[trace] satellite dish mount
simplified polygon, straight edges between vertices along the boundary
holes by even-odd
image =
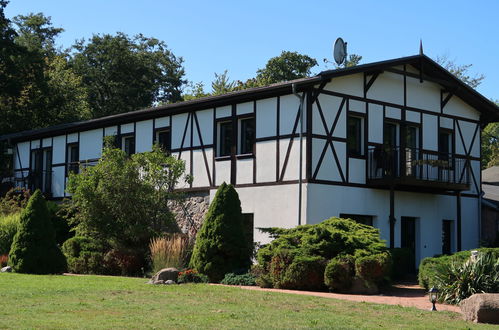
[[[347,55],[347,43],[343,41],[341,37],[336,39],[334,46],[333,53],[334,59],[337,65],[339,66],[344,62],[345,62]]]

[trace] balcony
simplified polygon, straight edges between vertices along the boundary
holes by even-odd
[[[383,146],[368,149],[368,173],[367,182],[370,186],[384,188],[390,187],[402,189],[426,191],[459,191],[468,190],[470,185],[469,168],[466,159],[456,158],[451,154],[434,152],[423,151],[415,148],[387,148]]]

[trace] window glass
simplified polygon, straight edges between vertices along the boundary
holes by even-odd
[[[227,122],[223,122],[219,123],[219,143],[218,156],[228,156],[231,154],[232,140],[232,135],[233,131],[232,126],[232,122],[230,121],[225,121]]]
[[[135,140],[134,136],[123,137],[123,149],[128,156],[129,156],[135,153]]]
[[[347,214],[341,213],[340,216],[340,218],[350,219],[354,220],[359,223],[367,225],[373,226],[373,216],[363,215]]]
[[[255,136],[255,122],[254,118],[244,118],[246,119],[241,119],[240,124],[240,154],[248,154],[253,153],[253,147]]]
[[[171,150],[171,137],[170,130],[161,130],[156,133],[156,141],[162,149],[168,152]]]
[[[77,144],[71,144],[67,146],[68,160],[68,169],[67,174],[71,173],[70,172],[74,173],[78,173],[79,167],[79,163],[78,165],[79,159],[79,149]]]
[[[362,155],[362,119],[358,117],[350,116],[348,117],[347,136],[347,140],[348,152],[349,156],[358,156]]]

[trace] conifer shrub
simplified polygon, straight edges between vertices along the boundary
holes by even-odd
[[[250,273],[240,274],[230,273],[226,273],[222,281],[220,282],[221,284],[230,285],[249,286],[253,286],[256,284],[255,281],[255,277],[254,275]]]
[[[386,278],[389,272],[390,258],[384,241],[379,238],[379,229],[358,223],[351,219],[331,218],[315,225],[304,225],[289,229],[269,228],[263,230],[275,238],[272,242],[260,248],[257,256],[260,272],[257,282],[277,288],[320,290],[326,286],[332,290],[339,291],[345,291],[349,289],[352,282],[355,277],[363,279],[367,282],[372,282],[376,284]]]
[[[55,274],[64,272],[67,269],[66,260],[55,240],[55,234],[50,217],[46,202],[41,192],[38,189],[30,198],[25,209],[21,213],[19,227],[13,241],[9,255],[9,265],[12,266],[13,270],[20,273],[43,274]]]
[[[240,203],[239,197],[233,186],[223,183],[218,189],[214,198],[210,206],[202,226],[197,236],[190,263],[191,267],[196,269],[200,273],[207,275],[211,282],[218,282],[223,279],[225,274],[242,269],[248,269],[251,264],[251,259],[252,247],[249,245],[245,235]]]
[[[352,257],[346,256],[339,256],[335,258],[330,260],[325,269],[324,276],[324,282],[327,287],[331,290],[341,292],[346,292],[351,288],[354,276],[355,276],[355,261]]]

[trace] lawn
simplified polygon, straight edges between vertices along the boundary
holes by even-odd
[[[464,322],[458,314],[447,312],[432,312],[396,306],[350,302],[332,299],[277,293],[243,290],[239,288],[198,284],[163,286],[147,285],[145,279],[135,278],[88,276],[43,276],[1,273],[0,278],[0,328],[187,328],[364,328],[483,328],[488,326]]]

